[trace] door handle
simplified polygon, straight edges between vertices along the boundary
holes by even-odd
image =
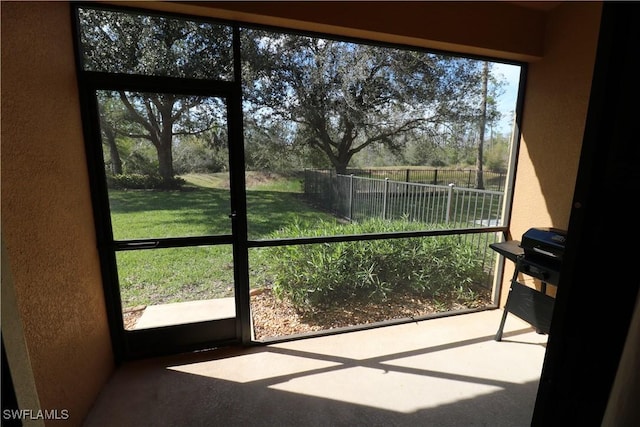
[[[159,246],[160,242],[156,240],[156,241],[131,242],[115,242],[115,247],[121,250],[153,249]]]

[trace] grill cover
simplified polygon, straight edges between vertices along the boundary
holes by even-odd
[[[525,253],[525,258],[539,259],[541,260],[561,262],[564,254],[567,231],[555,228],[549,228],[539,227],[537,228],[531,228],[522,235],[521,246]]]

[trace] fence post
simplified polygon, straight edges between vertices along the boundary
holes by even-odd
[[[446,218],[446,222],[447,224],[450,222],[452,203],[453,189],[455,186],[454,182],[449,184],[449,185],[447,205]]]
[[[350,174],[349,191],[349,207],[348,212],[350,222],[351,221],[353,221],[353,206],[354,184],[353,186],[354,173]]]
[[[384,183],[383,205],[382,220],[386,220],[387,203],[388,193],[389,182],[389,178],[385,178]]]
[[[339,200],[337,171],[333,170],[329,170],[329,197],[330,195],[329,201],[329,205],[333,212],[339,212],[338,200]]]

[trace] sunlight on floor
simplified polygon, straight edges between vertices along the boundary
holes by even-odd
[[[482,319],[496,319],[496,314],[487,312],[395,326],[289,342],[249,349],[244,353],[227,357],[188,364],[169,366],[168,370],[291,393],[404,413],[411,413],[506,390],[515,386],[538,381],[545,350],[547,336],[537,334],[525,323],[514,317],[509,318],[507,332],[502,343],[492,340],[496,324]]]
[[[212,361],[169,367],[169,369],[179,372],[205,376],[218,379],[240,383],[249,383],[259,381],[266,381],[270,383],[280,381],[285,381],[289,378],[306,375],[311,372],[331,367],[339,367],[341,364],[304,357],[292,356],[267,352],[261,352],[253,354],[248,354]]]
[[[455,380],[443,379],[439,373],[434,377],[427,374],[412,374],[361,367],[336,370],[324,374],[308,375],[287,382],[274,385],[274,389],[362,405],[399,412],[410,413],[420,410],[454,402],[462,398],[467,399],[496,391],[498,387],[469,382],[464,387],[464,393],[456,386],[452,384]],[[421,396],[420,400],[406,396]],[[382,392],[371,393],[371,390],[378,390]]]

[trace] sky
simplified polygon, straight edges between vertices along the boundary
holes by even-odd
[[[500,63],[493,63],[493,69],[496,74],[504,76],[505,84],[503,88],[504,94],[498,98],[498,108],[502,115],[498,131],[501,133],[510,133],[512,128],[512,116],[511,112],[515,110],[520,74],[520,66]]]

